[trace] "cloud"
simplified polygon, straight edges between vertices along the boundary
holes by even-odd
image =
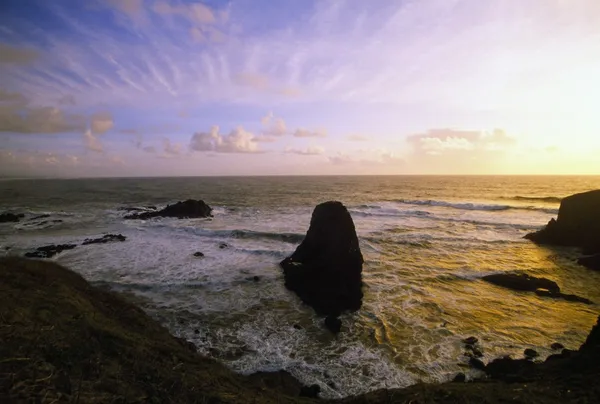
[[[434,129],[422,134],[411,135],[407,139],[408,143],[412,146],[415,153],[419,155],[428,155],[433,156],[451,153],[460,153],[476,151],[497,151],[504,150],[516,143],[515,139],[509,136],[502,129],[495,129],[491,132],[458,130],[450,129]]]
[[[87,129],[84,134],[84,142],[86,149],[94,152],[103,153],[104,149],[102,144],[98,137],[89,129]]]
[[[25,65],[29,64],[33,62],[39,58],[39,53],[35,50],[30,48],[26,48],[16,47],[8,44],[0,43],[0,64]]]
[[[72,95],[65,95],[61,97],[57,100],[57,101],[59,105],[68,105],[72,106],[76,105],[76,101],[74,96]]]
[[[258,90],[267,90],[269,86],[269,80],[267,76],[261,74],[253,73],[239,73],[233,77],[235,83],[241,86],[252,88]]]
[[[106,0],[109,4],[118,10],[128,15],[133,18],[137,17],[139,15],[143,12],[143,0]]]
[[[197,132],[193,134],[190,143],[190,149],[194,151],[204,151],[222,153],[259,153],[257,143],[253,134],[245,130],[240,126],[236,128],[226,135],[219,134],[219,126],[213,126],[209,132]]]
[[[346,138],[350,141],[362,142],[369,141],[369,138],[366,137],[361,135],[350,135]]]
[[[322,129],[316,130],[311,131],[303,128],[299,128],[294,132],[293,136],[303,138],[318,137],[322,138],[327,136],[327,132],[326,131]]]
[[[401,157],[397,156],[393,153],[389,151],[380,149],[374,150],[359,150],[355,156],[345,152],[339,152],[335,155],[328,157],[329,162],[335,165],[355,165],[372,166],[389,166],[387,167],[401,166],[405,164],[405,160]]]
[[[171,143],[171,141],[167,138],[163,138],[163,150],[166,156],[175,156],[180,154],[182,148],[180,144],[175,143]]]
[[[90,121],[91,129],[94,134],[103,134],[113,128],[114,124],[112,116],[109,112],[97,112],[92,115]]]
[[[56,107],[32,107],[28,105],[28,100],[23,95],[16,93],[11,93],[0,90],[0,132],[19,133],[37,133],[48,134],[57,133],[80,132],[85,129],[85,123],[86,119],[83,115],[69,114]]]
[[[197,3],[174,5],[169,4],[167,1],[158,1],[153,4],[153,9],[157,14],[178,16],[191,21],[192,22],[203,25],[206,24],[213,24],[217,22],[214,12],[207,6],[201,3]]]
[[[285,121],[279,117],[275,117],[273,113],[269,112],[265,117],[261,118],[261,123],[263,127],[262,131],[262,135],[269,137],[278,136],[284,136],[287,132],[287,127]]]
[[[309,146],[309,147],[305,149],[301,149],[287,148],[285,149],[285,153],[291,154],[295,154],[309,156],[315,156],[324,154],[325,151],[323,147],[318,146]]]
[[[144,146],[140,149],[147,153],[156,153],[156,150],[154,146]]]
[[[128,128],[130,129],[123,129],[119,130],[119,133],[126,134],[131,134],[131,135],[135,134],[139,134],[139,131],[136,129]]]

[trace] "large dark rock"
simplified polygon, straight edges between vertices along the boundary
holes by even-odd
[[[600,271],[600,254],[594,254],[596,255],[587,256],[579,258],[577,262],[580,265],[584,266],[589,269]]]
[[[150,211],[132,214],[125,216],[125,219],[140,219],[144,220],[156,217],[173,217],[181,219],[184,218],[202,218],[211,216],[212,208],[203,201],[201,200],[191,200],[181,201],[174,204],[170,205],[159,211]]]
[[[65,250],[73,249],[78,245],[74,244],[61,244],[59,245],[51,245],[39,247],[34,251],[25,253],[25,257],[34,258],[50,258],[59,253]]]
[[[585,248],[589,251],[600,252],[600,189],[588,192],[576,194],[563,199],[560,206],[557,219],[551,219],[545,228],[533,233],[527,234],[526,238],[538,244],[546,244],[564,246],[569,246]]]
[[[284,272],[285,286],[296,293],[302,301],[314,308],[318,314],[337,316],[345,310],[356,311],[361,307],[363,294],[361,277],[363,260],[352,218],[344,205],[336,201],[330,201],[318,205],[313,212],[309,229],[304,239],[291,256],[283,260],[280,264]]]
[[[552,293],[560,293],[560,288],[556,283],[546,278],[539,278],[524,274],[506,273],[504,274],[493,274],[485,276],[482,279],[493,284],[515,290],[522,291],[535,291],[539,289],[545,289]]]
[[[593,302],[586,298],[571,294],[565,294],[561,292],[559,287],[555,282],[545,278],[539,278],[524,274],[507,273],[505,274],[495,274],[484,276],[482,279],[493,284],[514,290],[520,291],[535,292],[536,295],[543,297],[548,297],[556,299],[561,299],[573,302],[577,302],[587,304],[593,304]]]
[[[17,222],[22,218],[24,217],[24,214],[3,213],[2,213],[0,215],[0,223]]]

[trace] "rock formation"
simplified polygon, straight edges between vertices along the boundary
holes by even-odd
[[[50,258],[59,253],[65,250],[69,250],[73,249],[78,245],[74,244],[61,244],[57,245],[50,245],[36,248],[35,251],[25,253],[25,257],[34,258]]]
[[[1,213],[0,216],[0,223],[17,222],[22,218],[24,217],[24,214],[16,214],[10,213],[6,212],[8,213]]]
[[[519,291],[534,292],[539,296],[565,300],[574,302],[578,302],[586,304],[593,304],[591,300],[575,295],[562,293],[559,286],[555,282],[545,278],[535,277],[526,274],[507,273],[503,274],[493,274],[482,277],[483,280],[496,285],[510,289]]]
[[[291,256],[283,260],[280,264],[284,272],[286,287],[297,294],[303,302],[314,308],[317,313],[324,315],[337,317],[344,311],[354,311],[360,309],[362,302],[362,282],[361,278],[363,259],[359,246],[354,224],[350,215],[346,208],[341,202],[331,201],[320,204],[314,209],[308,231],[304,239]]]
[[[551,219],[545,228],[525,236],[528,239],[539,244],[544,244],[579,247],[584,249],[591,253],[600,252],[600,189],[583,193],[575,194],[563,199],[560,206],[557,219]]]
[[[135,213],[125,216],[125,219],[140,219],[144,220],[156,217],[173,217],[181,219],[184,218],[203,218],[211,216],[212,208],[203,201],[201,200],[192,200],[188,200],[170,205],[159,211],[147,211],[139,213]]]

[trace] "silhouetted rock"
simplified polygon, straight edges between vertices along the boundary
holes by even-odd
[[[472,336],[467,338],[466,338],[462,340],[463,343],[467,345],[473,345],[477,343],[478,341],[478,339],[476,337]]]
[[[471,357],[468,363],[472,368],[483,371],[485,370],[486,366],[481,360],[473,357]]]
[[[326,328],[332,332],[332,333],[337,334],[341,331],[342,322],[339,318],[332,315],[330,315],[325,318],[324,323]]]
[[[314,398],[318,398],[318,396],[321,390],[320,386],[316,384],[314,384],[310,386],[304,386],[301,388],[299,396],[301,397]]]
[[[495,359],[486,366],[484,370],[491,378],[503,380],[508,382],[523,381],[531,370],[535,368],[535,363],[526,359],[520,359],[516,360],[509,357],[505,357],[503,358]]]
[[[466,380],[466,375],[463,373],[457,373],[452,380],[452,382],[458,383],[465,382]]]
[[[571,246],[585,248],[589,251],[600,252],[600,240],[598,236],[600,233],[600,189],[588,192],[576,194],[563,199],[560,206],[557,219],[551,219],[545,228],[533,233],[528,234],[524,237],[538,244],[545,244],[565,246]]]
[[[535,358],[539,356],[538,352],[533,349],[529,348],[528,348],[524,350],[524,355],[527,359],[531,359]]]
[[[579,258],[577,262],[578,264],[583,266],[589,269],[600,271],[600,254],[595,254],[595,255],[583,257]]]
[[[8,213],[9,212],[0,214],[0,223],[17,222],[22,218],[24,217],[24,214],[18,214]]]
[[[97,244],[101,244],[111,242],[122,242],[126,240],[126,237],[120,234],[107,234],[99,238],[91,239],[85,239],[82,245]]]
[[[192,255],[195,257],[203,257],[205,256],[204,253],[200,252],[196,252]]]
[[[505,273],[507,274],[495,274],[484,276],[482,279],[493,284],[515,290],[520,291],[535,291],[538,289],[544,289],[554,293],[560,292],[559,286],[553,281],[543,278],[539,278],[523,274]]]
[[[596,323],[593,327],[584,344],[580,347],[580,351],[584,351],[593,349],[600,350],[600,316],[599,316]]]
[[[363,259],[359,246],[354,224],[350,215],[343,203],[330,201],[320,204],[314,209],[308,231],[304,239],[291,256],[283,260],[280,264],[284,272],[285,286],[296,293],[303,302],[314,308],[316,312],[320,314],[337,316],[345,310],[355,311],[361,307],[363,294],[361,278]]]
[[[78,245],[74,244],[62,244],[60,245],[51,245],[39,247],[34,251],[25,253],[25,257],[34,258],[50,258],[59,253],[65,250],[73,249]]]
[[[170,205],[159,211],[153,211],[137,213],[125,216],[125,219],[140,219],[144,220],[156,217],[173,217],[181,219],[184,218],[203,218],[211,216],[212,208],[203,201],[201,200],[190,200],[192,199],[181,202],[178,202],[174,204]]]

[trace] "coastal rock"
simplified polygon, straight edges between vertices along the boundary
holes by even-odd
[[[533,361],[525,359],[520,359],[516,360],[509,357],[505,357],[496,359],[486,365],[484,371],[492,378],[502,380],[509,382],[522,381],[527,378],[526,376],[535,366]]]
[[[191,199],[170,205],[159,211],[150,211],[130,214],[125,216],[125,219],[140,219],[144,220],[156,217],[173,217],[181,219],[184,218],[200,218],[211,217],[212,208],[203,201],[201,200],[192,200]]]
[[[91,239],[85,239],[82,245],[96,244],[100,244],[117,241],[122,242],[126,240],[126,237],[120,234],[107,234],[99,238]]]
[[[205,256],[204,253],[200,252],[196,252],[192,255],[195,257],[196,257],[200,258]]]
[[[43,214],[36,216],[29,219],[27,220],[31,222],[36,220],[49,218],[50,216],[50,214]]]
[[[500,286],[519,291],[535,291],[539,289],[547,290],[552,293],[560,293],[560,287],[554,282],[545,278],[539,278],[524,274],[505,273],[507,274],[495,274],[484,276],[482,279],[490,283]]]
[[[330,315],[325,318],[324,323],[325,327],[329,330],[334,334],[338,334],[341,330],[342,323],[340,319],[337,317]]]
[[[18,214],[8,213],[9,212],[0,214],[0,223],[17,222],[22,218],[24,217],[24,214]]]
[[[467,338],[466,338],[462,340],[463,343],[467,345],[473,345],[477,343],[479,339],[473,336],[472,336]]]
[[[539,356],[538,352],[533,349],[529,348],[528,348],[524,350],[524,356],[528,359],[533,359]]]
[[[34,251],[25,253],[25,257],[34,258],[50,258],[59,253],[65,250],[73,249],[78,245],[74,244],[61,244],[59,245],[51,245],[39,247]]]
[[[331,201],[317,205],[313,212],[309,228],[305,238],[292,255],[280,263],[284,273],[286,288],[296,293],[303,302],[314,308],[317,313],[336,317],[345,310],[356,311],[361,307],[363,294],[361,277],[363,260],[358,241],[354,224],[348,210],[341,202]]]
[[[554,342],[556,343],[551,344],[550,348],[553,350],[560,350],[564,349],[564,345],[560,344],[562,343]]]
[[[592,251],[600,253],[600,243],[598,235],[600,234],[600,190],[586,192],[572,195],[562,200],[559,210],[557,219],[551,219],[545,228],[533,233],[527,234],[526,238],[538,244],[543,244],[579,247]]]
[[[583,257],[579,258],[577,262],[578,264],[583,266],[589,269],[600,271],[600,254],[595,254],[595,255]]]

